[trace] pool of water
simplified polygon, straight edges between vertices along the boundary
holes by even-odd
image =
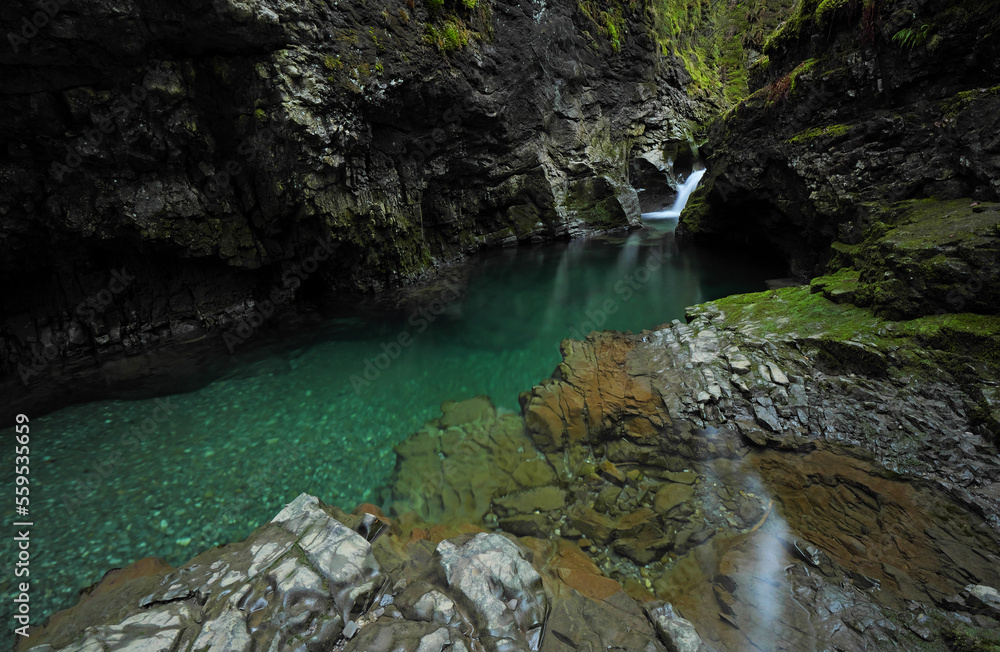
[[[395,463],[392,447],[437,414],[440,402],[487,393],[499,407],[516,411],[518,394],[550,375],[560,360],[559,341],[601,329],[642,330],[680,317],[687,306],[729,294],[764,289],[764,280],[784,271],[753,258],[676,248],[672,222],[661,222],[627,235],[489,252],[475,262],[459,287],[444,281],[428,288],[422,301],[387,310],[341,310],[296,339],[270,342],[241,359],[228,373],[192,392],[133,401],[105,401],[69,406],[32,421],[32,622],[39,623],[51,612],[74,604],[78,589],[98,580],[106,570],[152,554],[178,565],[209,546],[242,539],[302,491],[349,510],[361,501],[381,503]],[[0,577],[0,592],[10,595],[12,576]],[[12,505],[4,504],[4,519],[13,523]],[[11,469],[4,469],[4,485],[12,485]]]

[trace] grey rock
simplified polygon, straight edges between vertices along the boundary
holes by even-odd
[[[474,627],[497,639],[508,639],[532,650],[528,642],[529,632],[545,622],[546,602],[540,576],[525,558],[523,550],[518,545],[502,535],[481,533],[460,545],[445,540],[436,547],[448,585],[457,592],[461,605],[472,620]],[[508,606],[510,600],[516,601],[514,609]]]
[[[970,585],[965,588],[970,596],[969,602],[979,607],[994,617],[1000,617],[1000,591],[992,587],[981,585]]]
[[[249,649],[252,643],[246,618],[246,613],[234,610],[225,610],[213,619],[205,623],[194,643],[194,649],[203,650],[207,652],[230,652]]]
[[[670,604],[663,604],[654,607],[646,606],[646,612],[656,627],[657,633],[669,652],[708,652],[708,648],[704,644],[693,624],[676,614]]]

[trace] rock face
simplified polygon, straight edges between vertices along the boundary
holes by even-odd
[[[684,67],[655,48],[649,14],[626,8],[614,45],[573,1],[537,6],[499,1],[429,3],[398,0],[377,6],[292,0],[214,1],[169,8],[143,2],[111,3],[95,0],[38,14],[41,27],[30,25],[38,6],[18,0],[0,10],[12,46],[0,54],[6,80],[0,99],[6,117],[7,146],[0,163],[0,276],[4,283],[0,345],[2,369],[28,382],[93,353],[133,353],[158,343],[186,342],[221,329],[243,338],[282,305],[334,289],[377,289],[397,285],[425,270],[483,247],[515,244],[637,224],[639,202],[628,178],[629,161],[668,142],[687,142],[691,123],[705,111],[683,92]]]
[[[352,516],[326,506],[304,493],[245,541],[205,552],[175,571],[164,570],[105,587],[103,581],[73,608],[54,616],[46,626],[20,642],[18,650],[47,651],[128,650],[161,651],[191,649],[218,652],[319,649],[366,652],[519,651],[561,652],[567,649],[567,635],[603,645],[626,645],[626,649],[662,652],[667,649],[637,603],[615,588],[598,598],[581,593],[559,578],[559,574],[597,575],[584,561],[566,562],[574,556],[553,555],[544,541],[521,543],[506,535],[483,533],[454,536],[436,544],[424,539],[403,540],[388,532],[395,526],[370,512]]]
[[[870,224],[882,219],[885,208],[896,201],[922,198],[1000,200],[1000,170],[997,166],[1000,97],[997,86],[1000,18],[993,3],[939,2],[928,0],[837,2],[802,1],[791,19],[768,40],[750,75],[752,95],[714,123],[706,151],[711,153],[708,174],[681,221],[681,232],[697,240],[763,247],[790,259],[795,273],[806,278],[822,273],[834,240],[858,245]]]

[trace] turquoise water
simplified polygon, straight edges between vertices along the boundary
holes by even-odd
[[[489,252],[474,263],[465,282],[427,288],[423,303],[388,311],[340,312],[294,342],[266,342],[250,356],[236,356],[229,374],[192,392],[147,400],[95,402],[67,407],[32,421],[32,622],[74,603],[78,589],[98,580],[106,570],[152,554],[178,565],[209,546],[242,539],[302,491],[349,510],[360,501],[381,503],[396,460],[391,448],[436,415],[441,401],[487,394],[502,408],[517,410],[517,396],[551,374],[560,360],[558,342],[596,329],[641,330],[680,318],[687,306],[729,294],[764,289],[764,280],[783,271],[734,256],[676,249],[670,221],[618,237]],[[9,596],[12,576],[0,577],[0,591]],[[3,515],[9,524],[16,519],[7,504]],[[4,485],[11,487],[10,470],[5,470]]]

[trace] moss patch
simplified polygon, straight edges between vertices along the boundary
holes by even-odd
[[[1000,316],[962,313],[927,316],[911,320],[891,320],[880,317],[869,309],[831,301],[820,292],[814,292],[808,287],[797,287],[724,298],[689,310],[689,315],[704,311],[721,313],[721,326],[766,341],[789,341],[812,345],[821,352],[826,366],[880,375],[887,374],[904,376],[915,373],[937,373],[942,369],[970,368],[976,370],[977,377],[995,377],[1000,370]],[[829,288],[851,282],[848,275],[839,279],[820,283]]]
[[[833,139],[847,134],[853,128],[849,125],[833,124],[819,127],[809,128],[798,133],[786,141],[793,145],[809,143],[820,138],[828,138]]]

